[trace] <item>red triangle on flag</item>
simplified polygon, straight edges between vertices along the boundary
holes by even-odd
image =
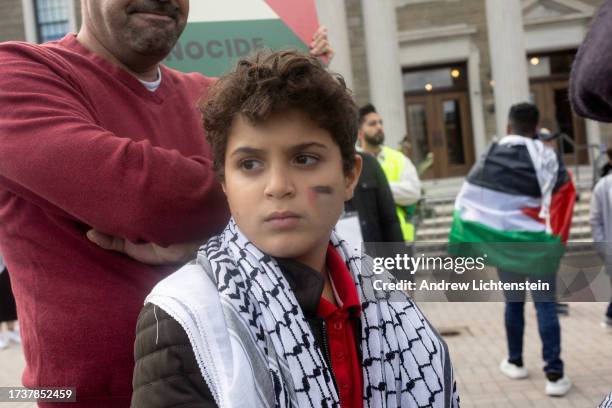
[[[319,26],[316,9],[315,0],[264,0],[288,27],[303,41],[307,47],[312,40],[312,37]]]

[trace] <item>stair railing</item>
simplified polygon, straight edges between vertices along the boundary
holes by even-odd
[[[597,181],[599,174],[599,165],[602,156],[606,149],[602,150],[604,145],[590,144],[587,143],[583,144],[578,144],[575,140],[565,133],[558,133],[560,142],[558,148],[562,158],[565,154],[565,142],[572,146],[573,152],[572,152],[574,160],[573,161],[574,177],[577,183],[580,179],[579,174],[579,161],[578,159],[580,151],[586,150],[588,159],[591,165],[593,174],[593,184]]]

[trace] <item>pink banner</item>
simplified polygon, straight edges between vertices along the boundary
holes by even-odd
[[[315,3],[315,0],[265,0],[268,5],[275,11],[283,22],[303,41],[306,46],[310,44],[313,35],[319,26]]]

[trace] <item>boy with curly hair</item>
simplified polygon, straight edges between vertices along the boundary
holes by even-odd
[[[265,52],[241,61],[214,85],[201,107],[208,139],[214,151],[215,165],[233,216],[223,233],[209,240],[200,250],[196,259],[157,285],[147,299],[137,327],[133,407],[197,406],[202,407],[458,407],[458,399],[447,347],[416,306],[404,293],[382,294],[373,290],[373,280],[390,280],[389,275],[374,275],[371,259],[352,248],[332,230],[354,190],[361,168],[361,158],[356,154],[357,108],[341,77],[328,73],[316,59],[293,51]]]

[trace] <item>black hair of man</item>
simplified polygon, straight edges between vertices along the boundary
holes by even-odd
[[[371,113],[377,113],[376,109],[374,105],[370,103],[368,103],[360,108],[359,111],[359,125],[363,124],[363,122],[366,116]]]
[[[537,106],[531,103],[521,103],[511,106],[509,114],[509,124],[511,132],[518,135],[528,137],[535,138],[537,134],[537,128],[540,115]]]

